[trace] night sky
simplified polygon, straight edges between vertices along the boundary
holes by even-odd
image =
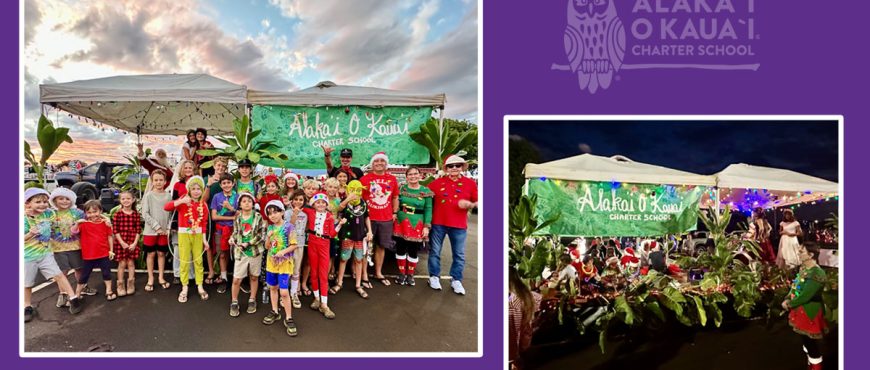
[[[651,121],[512,121],[508,127],[511,138],[523,137],[536,146],[544,162],[587,153],[603,156],[622,155],[636,161],[701,174],[713,174],[734,163],[738,163],[787,169],[833,181],[838,181],[838,134],[836,121]]]

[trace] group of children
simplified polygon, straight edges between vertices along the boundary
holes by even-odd
[[[252,177],[252,164],[246,160],[239,163],[240,180],[226,172],[226,163],[216,162],[218,170],[207,186],[203,178],[187,170],[184,160],[172,180],[161,170],[153,170],[138,212],[132,192],[123,192],[119,195],[121,206],[109,217],[104,216],[102,205],[96,200],[85,202],[83,212],[76,207],[76,196],[71,190],[60,188],[51,193],[34,187],[25,191],[25,260],[26,264],[25,321],[30,321],[35,311],[30,305],[30,293],[38,272],[59,283],[58,307],[68,306],[71,314],[81,311],[81,295],[96,295],[96,290],[86,286],[92,269],[101,268],[107,301],[135,293],[134,264],[139,257],[139,237],[145,254],[149,277],[144,290],[154,291],[154,260],[157,260],[157,286],[167,290],[172,285],[164,279],[165,257],[169,252],[170,230],[176,231],[178,239],[174,259],[178,261],[179,279],[182,286],[177,300],[182,303],[188,300],[188,283],[192,272],[200,299],[208,300],[203,255],[208,254],[208,281],[213,277],[213,255],[219,249],[220,279],[214,280],[220,293],[227,278],[227,257],[231,252],[234,262],[231,289],[230,317],[240,315],[239,293],[247,276],[250,293],[246,313],[256,313],[258,285],[262,282],[268,289],[271,308],[262,323],[272,324],[282,318],[279,301],[284,311],[284,323],[288,335],[297,336],[297,329],[292,317],[292,308],[301,308],[300,295],[313,293],[314,299],[310,307],[332,320],[335,315],[328,303],[328,295],[338,291],[347,260],[352,256],[357,292],[365,299],[367,295],[361,284],[368,283],[363,261],[365,254],[364,241],[373,238],[360,183],[355,180],[347,183],[347,175],[325,180],[322,192],[320,181],[307,180],[302,183],[297,175],[285,172],[281,182],[273,174],[264,178],[262,191]],[[337,289],[330,289],[328,282],[335,268],[332,262],[336,256],[340,257]],[[118,263],[116,289],[110,273],[110,259]],[[73,288],[63,274],[74,269],[78,284]],[[212,235],[208,235],[210,221],[213,225]],[[310,275],[310,290],[304,283]]]

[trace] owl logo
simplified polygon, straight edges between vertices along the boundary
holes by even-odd
[[[616,12],[614,0],[569,0],[567,6],[567,25],[564,35],[564,48],[569,61],[570,70],[577,74],[580,88],[588,91],[593,94],[600,88],[607,89],[611,84],[615,73],[619,71],[622,64],[626,46],[625,29]]]

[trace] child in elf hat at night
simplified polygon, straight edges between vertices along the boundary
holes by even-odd
[[[246,313],[253,314],[257,309],[256,295],[258,290],[258,283],[259,277],[262,273],[261,267],[263,250],[263,239],[266,223],[254,208],[255,198],[253,194],[247,192],[243,192],[238,195],[239,210],[234,219],[232,233],[229,243],[232,247],[235,261],[231,294],[232,299],[230,310],[230,317],[237,317],[239,313],[238,297],[243,277],[249,277],[250,293]]]
[[[50,245],[59,268],[65,275],[73,269],[78,282],[83,264],[81,253],[81,248],[78,230],[75,226],[78,220],[84,219],[84,212],[75,207],[76,194],[67,188],[60,187],[51,192],[49,202],[55,210],[54,215]],[[64,294],[59,294],[56,306],[59,308],[67,305],[68,296]],[[95,295],[97,291],[86,286],[81,289],[76,285],[76,290],[85,295]]]
[[[35,188],[28,188],[24,194],[25,201],[24,238],[24,266],[25,270],[24,289],[24,322],[29,322],[36,313],[31,304],[32,287],[36,284],[36,275],[40,273],[47,279],[53,279],[58,285],[59,290],[69,296],[69,313],[78,314],[82,310],[81,300],[76,294],[68,280],[59,269],[49,245],[51,236],[52,222],[55,212],[49,209],[49,193],[43,189]]]
[[[263,320],[263,324],[270,325],[281,318],[278,308],[278,298],[280,289],[281,302],[285,312],[284,324],[288,335],[292,337],[297,336],[297,329],[292,317],[292,306],[289,293],[289,284],[290,276],[294,270],[294,252],[297,248],[296,235],[293,231],[293,224],[284,220],[284,206],[280,200],[272,200],[265,207],[269,222],[266,231],[265,245],[267,249],[267,256],[266,281],[270,291],[271,301],[271,311]]]
[[[315,298],[310,307],[321,312],[328,319],[334,319],[335,315],[328,305],[328,285],[327,280],[330,240],[336,237],[337,233],[343,222],[336,226],[333,220],[332,215],[328,210],[328,196],[321,192],[313,195],[308,203],[314,208],[305,209],[308,219],[307,231],[309,235],[308,242],[308,253],[311,270],[311,283]]]
[[[306,238],[307,214],[303,211],[306,200],[305,193],[301,190],[297,190],[291,195],[290,206],[286,208],[284,219],[294,225],[294,232],[296,233],[297,249],[294,253],[294,271],[291,277],[291,287],[290,291],[292,304],[294,308],[301,308],[301,302],[299,298],[299,281],[303,263]]]
[[[344,224],[339,233],[339,238],[341,242],[340,262],[338,272],[338,279],[334,287],[329,291],[334,294],[340,290],[342,278],[344,274],[347,262],[353,253],[354,260],[352,269],[354,274],[356,292],[363,298],[368,298],[368,294],[361,285],[362,279],[362,269],[364,253],[364,244],[366,239],[372,241],[371,226],[365,202],[361,201],[362,185],[359,181],[353,180],[348,185],[347,190],[348,196],[340,205],[341,209],[340,216]]]
[[[208,240],[203,236],[207,233],[208,217],[208,207],[203,198],[204,180],[199,176],[191,176],[186,183],[187,193],[182,197],[165,205],[164,209],[168,211],[178,210],[179,219],[178,232],[178,242],[179,258],[181,263],[180,274],[182,289],[178,297],[179,303],[186,303],[188,298],[189,262],[192,257],[194,267],[195,279],[201,300],[207,300],[209,296],[203,287],[204,273],[202,255],[203,250],[208,247]]]

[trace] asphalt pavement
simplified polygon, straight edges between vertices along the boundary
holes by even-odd
[[[260,322],[270,309],[261,302],[255,315],[245,313],[246,293],[240,293],[241,315],[235,318],[229,316],[230,293],[218,294],[215,286],[206,287],[211,298],[201,302],[192,284],[189,301],[183,304],[176,301],[180,286],[164,290],[157,286],[153,292],[144,292],[145,274],[137,274],[135,295],[107,302],[103,294],[104,288],[100,273],[94,272],[88,285],[98,288],[99,294],[85,299],[83,312],[74,316],[55,306],[57,289],[53,284],[33,294],[33,303],[39,313],[32,321],[25,324],[25,351],[42,352],[91,351],[138,352],[332,352],[477,352],[478,323],[478,230],[477,215],[472,215],[469,221],[464,285],[468,294],[460,296],[451,291],[448,280],[442,279],[443,291],[430,290],[426,281],[428,254],[420,255],[415,287],[393,285],[386,287],[373,280],[373,267],[368,272],[375,288],[368,290],[369,298],[364,300],[358,296],[349,277],[345,280],[343,289],[336,295],[329,295],[329,305],[337,315],[333,321],[308,308],[313,298],[302,297],[303,308],[292,310],[300,334],[294,338],[288,337],[280,321],[268,327]],[[452,261],[448,240],[441,253],[442,275],[447,275]],[[396,274],[397,270],[392,253],[387,253],[384,274]],[[167,280],[172,278],[170,269]]]

